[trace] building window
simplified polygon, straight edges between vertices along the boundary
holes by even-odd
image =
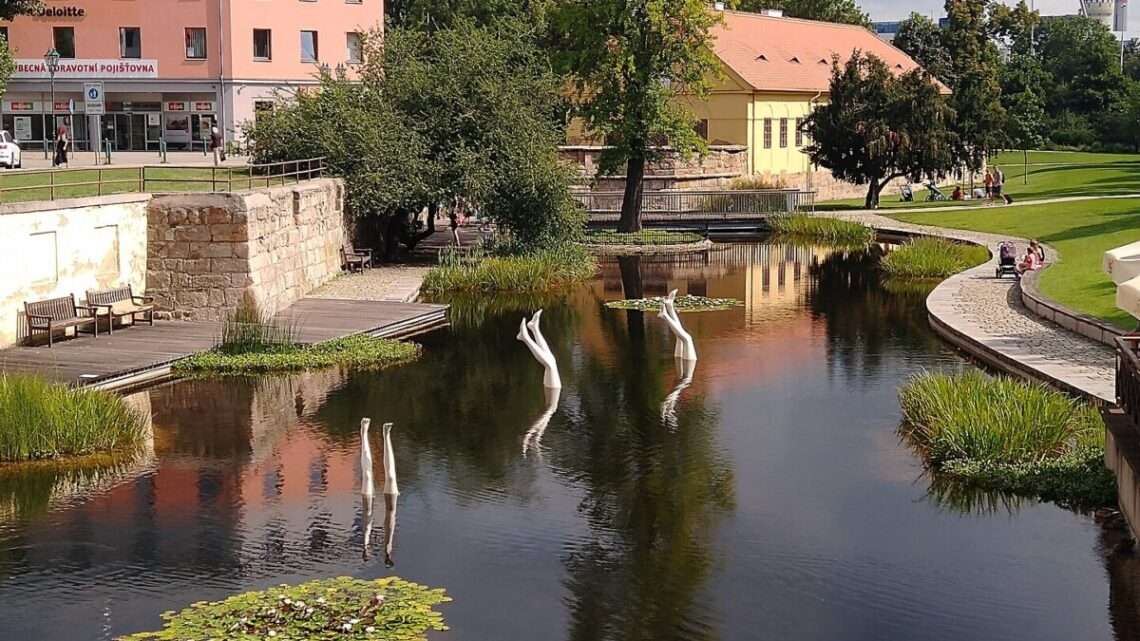
[[[128,58],[137,59],[142,57],[141,50],[141,30],[137,27],[122,27],[119,29],[120,41],[120,58]]]
[[[73,27],[53,27],[53,45],[55,49],[60,55],[61,58],[75,58],[75,40]]]
[[[709,119],[701,119],[696,122],[695,128],[696,134],[703,140],[707,142],[709,139]]]
[[[300,33],[301,62],[317,62],[319,59],[319,54],[318,31],[312,31],[302,30]]]
[[[772,118],[765,118],[763,122],[763,147],[766,149],[772,149]]]
[[[781,118],[779,124],[779,144],[780,148],[787,148],[788,144],[788,118]]]
[[[186,59],[205,59],[207,56],[207,45],[206,28],[198,27],[185,28]]]
[[[253,57],[258,60],[272,60],[271,41],[271,30],[267,29],[253,29]]]
[[[363,41],[360,33],[354,32],[350,32],[346,34],[347,50],[347,62],[355,64],[359,64],[363,62]]]
[[[795,146],[801,149],[804,145],[803,118],[796,118],[795,123]]]

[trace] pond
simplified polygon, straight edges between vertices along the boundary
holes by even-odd
[[[543,330],[559,359],[564,387],[545,428],[542,371],[516,337],[522,309],[488,299],[456,305],[453,328],[424,337],[425,357],[416,364],[381,373],[321,373],[247,381],[185,381],[154,388],[131,398],[152,410],[154,435],[144,454],[96,472],[38,469],[0,474],[0,638],[45,641],[101,639],[159,626],[161,611],[280,583],[341,575],[402,577],[447,589],[456,601],[444,607],[453,640],[798,640],[1138,639],[1140,566],[1130,557],[1110,553],[1115,541],[1089,518],[1051,505],[933,487],[915,454],[898,437],[897,387],[922,369],[970,367],[928,329],[921,292],[890,292],[876,278],[877,253],[741,242],[676,260],[642,258],[606,262],[598,280],[544,306]],[[606,300],[663,294],[674,288],[696,295],[740,298],[741,308],[682,315],[701,357],[687,384],[664,323],[655,314],[607,309]],[[358,424],[362,416],[392,423],[401,494],[394,515],[377,495],[369,544],[365,549],[366,511],[359,494]]]

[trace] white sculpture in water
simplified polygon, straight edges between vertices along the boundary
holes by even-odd
[[[673,290],[662,301],[662,305],[658,316],[666,321],[676,338],[674,356],[689,361],[694,361],[698,358],[692,336],[683,328],[675,308],[674,300],[678,290]]]
[[[663,422],[670,431],[676,430],[678,423],[676,415],[676,405],[682,392],[691,385],[697,361],[676,358],[676,367],[681,376],[681,380],[671,393],[664,400],[661,407],[661,416]]]
[[[361,451],[360,455],[361,475],[361,492],[362,496],[369,497],[373,496],[374,492],[373,473],[373,462],[371,450],[368,437],[370,422],[370,418],[362,418],[360,428]]]
[[[556,361],[540,330],[539,326],[542,310],[540,309],[534,313],[529,322],[524,317],[520,324],[520,329],[517,338],[527,346],[533,355],[545,369],[544,382],[544,387],[557,389],[562,387]]]
[[[542,461],[540,446],[543,435],[551,419],[557,408],[561,393],[560,388],[549,388],[545,388],[546,406],[543,413],[532,425],[525,434],[523,442],[523,457],[526,458],[531,448],[535,449],[538,459]]]
[[[384,489],[383,494],[394,496],[399,494],[397,484],[395,460],[390,436],[393,423],[385,423],[382,428],[383,435]]]

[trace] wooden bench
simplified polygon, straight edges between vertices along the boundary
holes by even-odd
[[[341,247],[342,260],[347,270],[351,272],[355,268],[362,272],[365,269],[370,269],[372,266],[372,250],[366,249],[358,249],[351,247]]]
[[[25,313],[30,337],[39,332],[46,332],[48,336],[48,347],[52,347],[54,330],[62,329],[65,335],[67,327],[74,327],[76,335],[85,327],[89,326],[93,336],[97,337],[98,333],[97,320],[91,307],[77,305],[73,294],[69,296],[30,302],[24,301]]]
[[[138,320],[138,316],[142,314],[142,320],[147,321],[150,325],[154,325],[154,306],[152,297],[134,295],[130,285],[102,290],[87,290],[86,295],[86,304],[94,309],[96,317],[101,316],[108,316],[108,333],[113,333],[114,320],[130,317],[132,325]]]

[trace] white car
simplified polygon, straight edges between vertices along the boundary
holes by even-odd
[[[21,149],[14,139],[8,131],[0,131],[0,166],[11,169],[15,168],[17,169],[22,167],[22,162]]]

